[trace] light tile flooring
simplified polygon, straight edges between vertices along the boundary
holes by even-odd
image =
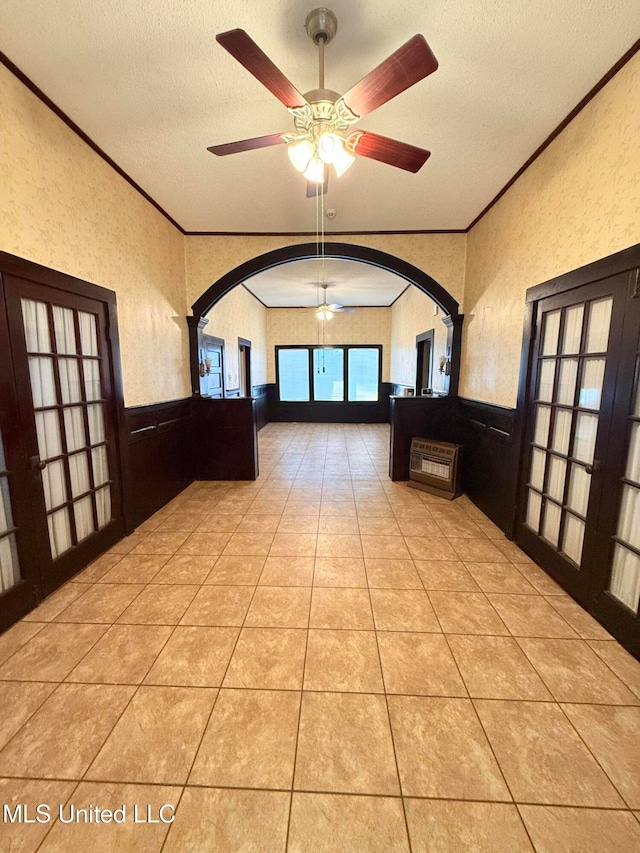
[[[0,802],[50,805],[51,823],[6,823],[0,830],[1,850],[79,851],[367,851],[563,851],[640,851],[640,666],[464,497],[452,504],[387,479],[388,428],[384,426],[271,424],[260,433],[261,478],[256,483],[196,483],[0,638]],[[56,819],[58,803],[79,808],[126,808],[126,823],[63,823]],[[163,803],[176,807],[174,823],[134,823],[133,812],[157,819]]]

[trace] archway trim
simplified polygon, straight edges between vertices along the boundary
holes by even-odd
[[[379,267],[395,274],[416,286],[436,302],[446,315],[457,316],[459,309],[458,304],[448,292],[433,278],[417,267],[393,255],[370,247],[336,242],[326,242],[324,248],[325,257],[357,261]],[[202,317],[225,295],[235,287],[258,273],[286,263],[303,260],[318,258],[317,244],[314,242],[287,246],[257,256],[229,271],[209,287],[196,301],[192,306],[193,316]]]

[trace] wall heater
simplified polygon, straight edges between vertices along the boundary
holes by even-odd
[[[411,443],[410,466],[410,486],[450,500],[454,499],[461,494],[460,483],[460,453],[463,446],[424,438],[413,438]]]

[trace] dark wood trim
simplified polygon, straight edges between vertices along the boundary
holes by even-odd
[[[0,251],[0,269],[3,273],[94,300],[103,302],[116,304],[116,296],[115,292],[100,286],[75,277],[43,266],[34,262]]]
[[[256,404],[256,412],[257,428],[259,432],[270,420],[270,407],[275,385],[265,384],[252,386],[252,396]]]
[[[415,437],[429,438],[434,440],[451,442],[456,435],[456,425],[455,420],[457,404],[457,397],[390,397],[390,420],[391,426],[389,468],[389,476],[394,481],[409,481],[411,439]]]
[[[355,244],[326,242],[324,248],[326,257],[361,261],[391,272],[415,285],[437,303],[447,315],[458,315],[459,305],[448,292],[434,279],[426,273],[408,262],[382,251]],[[205,316],[208,312],[222,297],[236,286],[255,274],[296,260],[317,258],[317,243],[294,244],[274,250],[255,257],[228,272],[210,286],[193,304],[192,308],[194,316]]]
[[[414,230],[343,231],[325,231],[325,235],[333,237],[340,236],[396,235],[435,234],[466,234],[468,229],[418,229]],[[241,237],[253,236],[260,237],[291,237],[316,236],[316,231],[306,231],[260,232],[254,231],[250,232],[236,231],[184,231],[185,236],[218,236]]]
[[[241,286],[255,299],[262,305],[266,308],[267,308],[271,307],[265,304],[260,298],[247,287],[246,283],[243,282],[240,286]]]
[[[447,383],[445,376],[445,391],[454,397],[458,394],[461,362],[462,334],[462,330],[464,319],[464,314],[457,314],[443,317],[442,321],[447,328],[447,356],[450,361],[450,372]]]
[[[188,328],[189,344],[190,366],[190,374],[192,393],[195,396],[200,396],[200,375],[199,373],[201,341],[202,331],[209,321],[204,317],[190,315],[186,317]]]
[[[423,364],[424,358],[423,353],[423,349],[420,345],[428,341],[430,346],[429,357],[428,381],[431,383],[433,378],[434,339],[435,333],[435,327],[429,330],[416,336],[416,375],[415,392],[416,396],[421,396],[422,387],[433,387],[430,385],[425,385],[425,381],[423,369]]]
[[[526,303],[536,302],[554,295],[564,293],[570,290],[605,279],[624,272],[629,272],[640,266],[640,243],[566,273],[560,275],[526,290]]]
[[[538,158],[555,139],[607,84],[635,55],[640,49],[640,38],[608,71],[573,109],[558,125],[498,193],[474,219],[465,230],[467,233],[482,219],[516,182],[522,175]]]
[[[165,210],[110,157],[29,78],[2,52],[0,52],[0,62],[46,106],[72,130],[86,144],[149,203],[169,221],[182,235],[187,234],[180,224]]]

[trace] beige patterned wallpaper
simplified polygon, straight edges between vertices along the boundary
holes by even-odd
[[[318,321],[313,308],[269,308],[267,312],[267,342],[268,362],[267,381],[271,383],[276,381],[275,370],[275,346],[297,344],[382,344],[383,350],[382,382],[389,382],[391,331],[391,308],[356,308],[353,313],[337,313],[331,320],[324,323],[324,339],[322,335],[323,324]]]
[[[184,279],[184,241],[180,233],[13,75],[0,64],[0,208],[0,249],[111,289],[117,294],[125,401],[130,406],[183,397],[190,394]]]
[[[416,379],[416,336],[434,328],[433,373],[431,387],[437,391],[444,389],[444,378],[438,369],[440,356],[446,354],[447,328],[442,321],[443,312],[430,298],[415,286],[410,286],[391,307],[391,363],[390,382],[414,387]]]
[[[226,375],[225,380],[227,389],[234,389],[239,386],[238,337],[251,341],[251,380],[253,385],[260,385],[267,382],[267,308],[244,287],[240,286],[235,288],[218,302],[206,316],[209,321],[203,332],[225,339],[225,365]]]
[[[526,288],[640,242],[640,53],[636,55],[553,142],[495,206],[469,233],[464,307],[465,321],[460,393],[465,396],[507,406],[516,406]]]

